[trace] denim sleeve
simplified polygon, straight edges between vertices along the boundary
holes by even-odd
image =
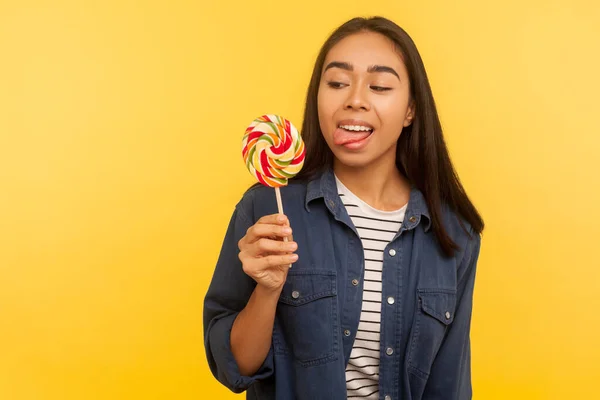
[[[468,400],[472,398],[471,367],[470,329],[476,268],[481,242],[481,237],[475,233],[468,243],[463,260],[458,268],[459,280],[457,291],[457,306],[453,322],[448,330],[438,353],[434,361],[422,400]]]
[[[242,265],[238,257],[239,252],[238,241],[245,235],[247,230],[253,223],[244,210],[242,201],[236,208],[230,221],[209,289],[206,295],[204,303],[203,318],[205,350],[210,368],[214,376],[225,386],[235,393],[240,393],[244,391],[257,380],[264,379],[273,374],[273,356],[271,348],[266,359],[255,375],[251,376],[242,376],[232,353],[230,342],[230,336],[233,323],[238,314],[246,305],[255,287],[255,282],[243,272]]]

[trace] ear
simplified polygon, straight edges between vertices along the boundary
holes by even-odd
[[[406,127],[410,125],[411,125],[415,115],[415,106],[414,101],[411,101],[410,105],[409,105],[405,119],[403,123],[403,126]]]

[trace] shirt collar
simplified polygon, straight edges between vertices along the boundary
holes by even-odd
[[[316,199],[323,198],[329,209],[336,215],[339,210],[343,205],[339,197],[334,174],[332,168],[327,168],[319,176],[308,183],[305,204],[306,211],[310,212],[309,204]],[[424,197],[421,191],[415,187],[411,185],[410,197],[406,213],[407,219],[405,223],[406,229],[411,229],[418,225],[423,217],[425,217],[424,224],[426,233],[431,227],[431,217]]]

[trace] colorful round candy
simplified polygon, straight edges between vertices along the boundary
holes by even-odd
[[[291,122],[280,116],[274,115],[264,115],[256,119],[252,123],[246,130],[242,144],[242,153],[244,161],[248,169],[263,185],[276,188],[287,185],[289,179],[295,176],[301,169],[304,163],[305,155],[305,146],[298,131]]]

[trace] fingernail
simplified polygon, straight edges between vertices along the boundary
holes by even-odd
[[[296,250],[297,246],[298,245],[294,242],[290,243],[289,243],[287,247],[288,249],[288,250],[292,251]]]
[[[283,233],[286,234],[291,234],[292,232],[291,228],[287,227],[283,227],[282,230]]]
[[[284,215],[280,215],[277,217],[277,221],[279,222],[283,222],[285,221],[285,217]]]
[[[292,260],[292,262],[296,261],[298,260],[298,256],[297,254],[293,254],[291,255],[290,256],[290,260]]]

